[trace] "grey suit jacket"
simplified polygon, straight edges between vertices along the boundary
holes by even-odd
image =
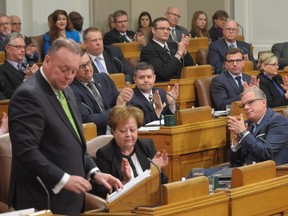
[[[189,33],[187,29],[185,27],[177,25],[176,27],[175,25],[175,29],[177,38],[177,42],[180,42],[182,38],[182,34],[185,34],[187,36]],[[171,35],[170,33],[169,37],[168,42],[173,42]]]
[[[238,87],[238,86],[233,78],[228,72],[224,72],[224,73],[217,76],[213,78],[211,86],[211,95],[213,102],[215,106],[215,110],[226,110],[226,105],[230,104],[234,101],[240,100],[239,96],[241,93]],[[249,85],[251,79],[250,75],[244,74],[242,74],[243,81],[247,81]]]
[[[82,209],[84,201],[84,194],[79,195],[63,188],[59,193],[55,194],[52,190],[59,182],[65,173],[85,177],[92,168],[96,167],[96,165],[86,152],[86,144],[81,125],[81,118],[77,108],[76,101],[72,91],[69,87],[63,91],[79,133],[81,140],[78,137],[54,92],[39,70],[20,86],[16,91],[10,101],[9,108],[9,129],[12,146],[12,151],[13,155],[9,196],[9,203],[13,205],[16,209],[21,209],[34,207],[39,210],[48,208],[47,203],[48,197],[44,189],[37,180],[36,177],[40,177],[49,192],[51,205],[50,208],[53,213],[68,215],[79,215]]]
[[[283,69],[286,66],[288,66],[288,42],[283,42],[285,43],[277,43],[272,46],[271,50],[274,54],[275,55],[278,57],[279,61],[279,69]]]

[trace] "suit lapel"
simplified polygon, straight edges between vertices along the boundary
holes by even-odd
[[[240,94],[241,93],[238,86],[234,80],[234,79],[230,74],[229,72],[225,72],[225,75],[228,81],[228,82],[231,86],[234,91],[238,93],[236,94]]]
[[[104,59],[108,73],[109,72],[112,71],[110,72],[115,72],[117,71],[113,71],[113,61],[112,63],[111,58],[108,52],[104,49],[103,53]]]
[[[24,80],[24,73],[20,71],[19,71],[12,66],[11,64],[6,61],[4,62],[6,63],[4,63],[7,68],[8,69],[10,73],[12,73],[22,81]]]
[[[148,110],[153,111],[154,111],[154,107],[152,107],[151,103],[147,100],[140,90],[136,87],[135,86],[134,93],[136,97],[137,98],[138,98],[140,104],[143,104]],[[154,92],[152,89],[152,93],[154,94]]]
[[[160,55],[158,55],[162,58],[165,58],[164,61],[168,61],[171,60],[171,56],[166,52],[164,48],[159,45],[159,44],[154,41],[152,41],[153,43],[153,45],[155,49]],[[170,52],[171,54],[171,49]]]

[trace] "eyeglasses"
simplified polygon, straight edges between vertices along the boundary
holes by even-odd
[[[21,23],[11,23],[11,25],[21,25],[23,23],[19,22]]]
[[[7,23],[0,23],[0,27],[3,27],[5,25],[10,25],[12,23],[9,22],[5,22]]]
[[[239,29],[233,28],[225,28],[225,30],[232,32],[235,32]]]
[[[122,21],[117,21],[114,23],[122,24],[123,23],[127,23],[129,21],[127,20],[120,20]]]
[[[166,28],[165,27],[161,27],[157,28],[155,26],[155,29],[162,31],[166,30],[170,32],[171,31],[170,27]]]
[[[252,99],[248,101],[247,102],[240,105],[239,104],[239,108],[243,108],[247,105],[249,107],[255,102],[260,100],[264,100],[261,98],[255,98],[257,99]]]
[[[243,59],[237,59],[233,60],[226,60],[227,63],[232,64],[236,63],[237,64],[243,61]]]
[[[275,67],[279,67],[279,64],[277,63],[273,63],[275,64],[265,64],[267,65]]]
[[[88,65],[88,68],[92,66],[91,62],[92,64],[91,60],[87,62],[86,63],[79,66],[80,71],[81,70],[85,70],[87,67]]]
[[[180,17],[182,16],[175,13],[170,13],[170,12],[167,14],[172,15],[178,18],[182,18]]]
[[[24,46],[20,45],[17,45],[7,44],[7,46],[15,47],[17,49],[26,49],[26,48],[25,44]]]

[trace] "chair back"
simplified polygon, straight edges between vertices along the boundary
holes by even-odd
[[[213,75],[213,76],[206,78],[200,79],[196,79],[194,83],[194,84],[196,91],[197,98],[199,106],[207,106],[214,107],[210,91],[211,87],[211,84],[214,77],[218,75]]]
[[[189,40],[188,51],[193,59],[194,63],[198,62],[196,60],[196,54],[198,50],[204,48],[204,49],[208,49],[209,47],[209,39],[206,37],[200,37],[198,38],[192,38]]]
[[[244,35],[237,35],[236,40],[239,41],[243,41],[244,43],[245,39]]]
[[[90,156],[94,159],[96,158],[96,153],[98,149],[99,149],[111,141],[113,137],[113,135],[100,135],[92,139],[87,142],[87,151]]]
[[[208,63],[208,53],[209,49],[207,48],[199,48],[196,54],[196,64],[201,65],[207,65]]]
[[[176,119],[177,125],[188,124],[204,121],[211,120],[212,118],[212,111],[211,107],[207,106],[204,106],[200,107],[184,109],[177,110],[176,115]]]
[[[0,189],[1,187],[0,194],[0,212],[5,212],[9,211],[9,209],[7,205],[8,201],[8,193],[9,189],[10,177],[12,158],[12,148],[9,133],[1,135],[0,136]]]
[[[201,65],[197,66],[187,66],[183,67],[181,75],[181,78],[196,78],[194,79],[208,77],[212,76],[212,66],[210,65]]]
[[[127,59],[140,57],[140,52],[139,43],[137,42],[132,42],[130,43],[116,43],[112,44],[112,46],[116,46],[120,48],[123,53],[124,57]]]
[[[43,35],[39,35],[37,36],[32,36],[30,37],[32,41],[35,45],[37,49],[39,56],[39,60],[41,63],[44,59],[43,49],[44,45]]]
[[[84,135],[86,142],[87,142],[92,139],[96,137],[97,135],[97,127],[95,123],[89,122],[91,123],[84,123],[82,124]]]
[[[5,55],[4,51],[0,51],[0,64],[3,64],[5,60]]]
[[[112,80],[117,88],[117,89],[121,89],[125,87],[125,75],[122,73],[112,73],[114,74],[109,74],[109,76]]]
[[[244,61],[244,66],[242,70],[242,72],[247,72],[255,70],[254,69],[253,62],[251,61]]]

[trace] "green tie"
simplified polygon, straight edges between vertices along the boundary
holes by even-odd
[[[62,91],[58,91],[58,97],[61,104],[67,116],[75,131],[78,136],[79,139],[81,140],[79,133],[74,120],[69,108],[68,104],[64,95]]]

